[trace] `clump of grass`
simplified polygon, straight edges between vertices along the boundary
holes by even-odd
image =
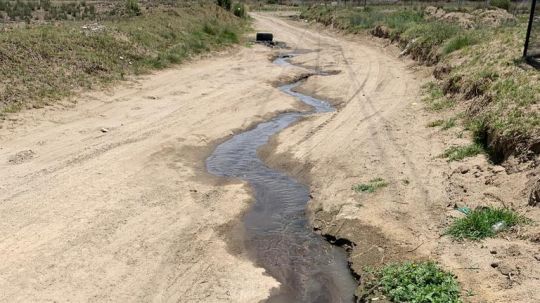
[[[456,123],[456,118],[448,118],[450,119],[443,120],[441,119],[435,120],[427,124],[427,127],[438,127],[440,126],[442,130],[447,130],[453,127],[455,127]]]
[[[476,43],[476,39],[474,39],[472,35],[468,34],[458,34],[447,41],[444,45],[442,49],[443,54],[447,55],[453,52],[474,44]]]
[[[392,302],[438,303],[458,303],[462,302],[460,295],[460,287],[454,275],[441,269],[436,263],[430,261],[428,262],[406,262],[399,264],[393,264],[385,266],[379,271],[375,272],[373,281],[367,282],[369,288],[377,288]]]
[[[458,161],[468,157],[472,157],[485,152],[484,147],[480,144],[476,143],[472,143],[472,144],[464,146],[453,146],[445,150],[443,156],[449,159],[447,161]]]
[[[528,219],[509,209],[503,208],[498,208],[482,207],[472,211],[464,217],[455,220],[449,228],[446,233],[454,238],[459,240],[464,239],[478,240],[496,235],[498,232],[491,227],[498,222],[504,222],[505,227],[511,227],[519,224],[528,223]]]
[[[446,109],[451,108],[455,105],[455,101],[446,97],[443,91],[440,86],[433,82],[431,82],[423,86],[425,96],[423,100],[427,105],[429,109],[434,111],[438,111]]]
[[[358,184],[353,186],[352,189],[357,192],[365,192],[372,193],[376,191],[377,189],[385,187],[389,184],[382,178],[376,178],[371,180],[367,183]]]
[[[444,120],[440,119],[433,121],[427,124],[427,127],[437,127],[441,126],[444,122]]]
[[[446,120],[445,119],[441,126],[442,131],[443,130],[447,130],[456,126],[456,118],[450,118]]]

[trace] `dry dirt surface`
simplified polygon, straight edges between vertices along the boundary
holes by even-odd
[[[250,205],[250,190],[245,184],[214,178],[205,172],[204,161],[218,142],[280,112],[301,108],[296,100],[280,92],[273,84],[290,80],[306,72],[302,68],[273,66],[268,58],[277,51],[258,45],[240,48],[176,68],[139,78],[108,91],[87,93],[70,103],[9,115],[0,128],[0,276],[1,302],[259,302],[280,284],[251,263],[238,247],[227,245],[233,224]],[[459,174],[460,180],[450,173],[457,167],[437,157],[444,149],[447,138],[424,126],[432,117],[423,110],[418,91],[425,73],[404,59],[397,59],[398,51],[370,39],[345,37],[265,14],[255,14],[255,29],[274,32],[274,36],[302,54],[293,59],[296,64],[328,70],[340,70],[338,75],[310,77],[301,90],[333,101],[339,111],[310,117],[280,133],[261,153],[271,165],[282,168],[311,184],[314,198],[309,206],[315,226],[323,232],[347,238],[357,244],[351,254],[354,269],[400,259],[429,258],[441,261],[444,267],[454,271],[473,295],[471,302],[539,302],[539,275],[538,243],[512,237],[476,243],[455,243],[439,234],[455,211],[447,205],[463,197],[463,192],[449,196],[451,185],[467,184],[471,193],[485,185],[470,183],[477,170]],[[386,178],[391,184],[373,195],[353,193],[350,186],[376,177]],[[474,158],[472,164],[481,168],[482,177],[490,172],[486,159]],[[489,266],[493,261],[506,262],[502,270]],[[538,219],[538,211],[532,211],[527,216]]]

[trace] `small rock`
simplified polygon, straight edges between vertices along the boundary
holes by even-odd
[[[497,267],[500,273],[506,276],[509,276],[514,274],[515,269],[509,265],[504,263],[501,264]]]
[[[499,266],[498,262],[493,262],[489,265],[493,268],[497,268]]]
[[[540,261],[540,254],[537,254],[533,257],[538,261]]]
[[[502,166],[496,165],[494,166],[493,166],[491,170],[492,170],[492,172],[497,174],[498,173],[504,172],[505,170],[506,169]]]
[[[12,156],[8,159],[8,163],[13,164],[20,164],[34,158],[35,154],[33,150],[23,150],[25,151],[21,151]]]
[[[489,253],[493,254],[497,254],[497,251],[493,249],[489,251],[491,252]]]
[[[461,173],[461,174],[465,174],[471,170],[468,167],[464,166],[459,166],[457,169],[457,171]]]
[[[99,130],[103,133],[106,133],[110,131],[106,128],[101,128],[101,130]]]
[[[476,172],[473,174],[475,178],[479,178],[481,175],[481,173],[477,171],[478,172]]]

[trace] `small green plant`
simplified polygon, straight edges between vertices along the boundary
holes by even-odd
[[[384,179],[380,178],[376,178],[371,180],[366,184],[362,183],[363,184],[358,184],[353,186],[352,189],[357,192],[365,192],[372,193],[376,191],[377,189],[382,188],[387,186],[388,184]]]
[[[456,118],[451,118],[444,120],[440,119],[433,121],[427,124],[427,127],[438,127],[440,126],[442,130],[447,130],[455,126],[456,124]]]
[[[503,208],[482,207],[472,211],[464,217],[455,220],[448,229],[446,233],[454,238],[459,240],[464,239],[479,240],[488,237],[492,237],[496,235],[498,231],[492,226],[500,222],[504,222],[502,226],[505,227],[511,227],[520,224],[529,222],[530,221],[526,218],[509,209]]]
[[[441,126],[444,122],[444,120],[438,119],[440,120],[436,120],[431,122],[427,124],[427,127],[436,127]]]
[[[387,265],[380,270],[375,272],[373,281],[367,282],[369,288],[377,288],[381,289],[382,293],[386,296],[393,302],[437,303],[458,303],[462,302],[460,295],[460,287],[454,275],[441,269],[435,262],[405,262],[404,263]]]
[[[472,157],[485,152],[484,147],[480,144],[476,143],[472,143],[472,144],[464,146],[453,146],[445,150],[443,156],[449,159],[447,161],[458,161],[468,157]]]
[[[447,130],[456,126],[456,118],[450,118],[446,120],[441,124],[441,129],[443,130]]]
[[[235,3],[233,7],[233,11],[234,15],[240,18],[244,18],[246,17],[246,13],[245,6],[243,3]]]
[[[126,0],[125,5],[126,10],[129,16],[137,16],[141,15],[141,11],[139,5],[138,0]]]

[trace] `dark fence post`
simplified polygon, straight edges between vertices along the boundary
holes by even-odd
[[[536,0],[531,0],[531,8],[529,21],[527,31],[525,42],[524,50],[523,53],[523,57],[527,58],[527,53],[529,44],[530,36],[532,28],[532,23],[534,18],[535,12]]]

